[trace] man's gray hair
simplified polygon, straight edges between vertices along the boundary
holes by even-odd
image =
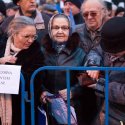
[[[107,9],[105,4],[104,0],[91,0],[91,1],[94,2],[94,1],[100,3],[100,5],[103,7],[101,8]],[[84,0],[84,1],[81,6],[81,12],[83,13],[84,6],[86,3],[86,2],[90,1],[90,0]]]
[[[19,32],[19,31],[27,26],[34,26],[35,28],[35,24],[33,20],[33,19],[30,18],[25,16],[20,16],[15,18],[14,18],[9,25],[8,30],[8,35],[11,36],[11,35]]]

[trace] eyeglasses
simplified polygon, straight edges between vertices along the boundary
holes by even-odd
[[[27,40],[31,39],[34,40],[35,40],[39,37],[36,35],[22,35],[20,36]]]
[[[60,27],[58,26],[52,26],[52,29],[55,30],[59,30],[60,28],[64,31],[65,31],[69,30],[69,26],[64,26],[66,25]]]
[[[83,17],[86,18],[89,16],[94,17],[96,17],[98,13],[99,12],[93,12],[95,11],[91,12],[92,11],[83,13]]]

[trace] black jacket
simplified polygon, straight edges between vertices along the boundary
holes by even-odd
[[[124,123],[125,123],[125,71],[111,70],[113,71],[109,71],[109,75],[108,92],[109,93],[108,100],[109,106],[108,114],[109,116],[108,115],[109,123],[107,124],[112,125],[119,125],[120,123],[120,121]],[[106,64],[106,66],[119,67],[125,67],[125,55],[121,56],[122,57],[118,57],[112,56],[110,54],[109,58],[106,58],[105,66]],[[103,96],[104,98],[105,94],[105,81],[100,81],[102,82],[98,82],[96,86],[97,91],[97,95],[102,97]],[[105,109],[105,105],[103,108],[103,113]],[[110,61],[110,65],[109,63]]]
[[[20,51],[17,55],[17,60],[15,64],[13,65],[21,65],[21,69],[24,76],[24,77],[26,84],[26,90],[28,93],[30,95],[29,93],[30,91],[29,92],[30,84],[30,78],[32,74],[37,68],[42,66],[43,64],[43,55],[41,51],[40,46],[38,42],[34,41],[34,42],[28,49]],[[12,95],[12,112],[13,116],[12,118],[13,124],[11,125],[21,125],[21,84],[20,86],[20,90],[19,95]],[[0,58],[4,56],[6,45],[7,39],[8,38],[4,37],[1,39],[0,46]],[[26,103],[26,124],[29,125],[30,125],[30,108],[29,103]],[[35,97],[37,93],[36,93],[41,84],[40,80],[38,80],[37,82],[36,80],[34,87],[35,85]],[[29,97],[30,99],[31,97],[29,95]]]
[[[81,24],[76,26],[76,32],[78,32],[80,36],[81,40],[80,45],[85,51],[88,55],[87,54],[86,65],[89,66],[99,66],[101,65],[102,67],[103,63],[103,52],[101,47],[100,46],[101,32],[101,28],[97,31],[95,31],[96,34],[94,38],[93,39],[89,30],[88,32],[88,30],[85,23]],[[91,63],[90,64],[87,62],[91,61]]]
[[[79,42],[77,35],[79,34],[74,33],[70,38],[66,46],[66,48],[59,53],[56,50],[52,43],[53,43],[49,36],[46,36],[46,39],[44,39],[44,48],[42,48],[44,55],[45,58],[44,63],[45,66],[84,66],[85,53],[82,49],[78,47]],[[95,102],[95,95],[94,91],[91,90],[86,87],[81,87],[78,82],[77,77],[78,72],[74,71],[71,71],[70,83],[71,91],[73,95],[73,97],[71,100],[71,102],[73,105],[74,106],[77,117],[78,125],[91,125],[92,122],[96,116],[97,112],[97,106]],[[66,89],[66,71],[64,70],[59,71],[55,70],[50,70],[45,72],[45,78],[42,85],[42,91],[46,91],[45,90],[53,94],[58,93],[59,90]],[[51,125],[57,125],[57,123],[53,122],[52,123],[53,119],[50,124]],[[97,125],[99,124],[94,124]]]
[[[72,34],[72,39],[68,41],[66,47],[59,53],[58,53],[53,45],[53,44],[48,35],[46,38],[46,43],[42,46],[44,46],[43,50],[44,56],[44,65],[47,66],[83,66],[84,64],[85,53],[82,49],[78,47],[77,38],[74,36],[77,36],[78,34],[76,35],[75,32],[73,36]],[[46,79],[44,84],[49,91],[49,92],[54,93],[58,92],[59,90],[67,88],[66,87],[66,78],[65,76],[66,72],[64,71],[47,71]],[[73,72],[70,73],[74,76],[71,77],[71,87],[72,85],[77,83],[76,74]],[[74,38],[75,37],[75,40],[73,40]]]

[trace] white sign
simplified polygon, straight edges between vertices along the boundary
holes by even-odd
[[[20,75],[21,71],[21,66],[13,65],[0,65],[0,93],[13,94],[18,94],[19,92]]]

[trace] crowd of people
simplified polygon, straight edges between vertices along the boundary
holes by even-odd
[[[39,4],[34,0],[14,0],[10,3],[5,3],[1,0],[0,3],[0,64],[7,65],[21,65],[21,71],[24,76],[26,83],[26,90],[28,93],[28,97],[30,97],[30,79],[33,72],[40,67],[47,66],[72,66],[79,67],[77,66],[86,67],[124,67],[125,63],[125,42],[124,44],[125,36],[125,10],[124,6],[117,6],[108,0],[61,0],[56,3],[49,1],[46,3]],[[105,76],[105,72],[96,70],[78,71],[72,70],[70,76],[70,111],[71,125],[105,125]],[[68,125],[67,106],[67,99],[66,70],[46,70],[41,72],[36,76],[34,84],[35,107],[35,125]],[[109,95],[108,100],[109,104],[108,117],[108,125],[125,125],[125,71],[110,71],[108,75],[109,75],[108,91]],[[0,94],[0,125],[22,125],[21,116],[21,86],[18,95],[4,94]],[[31,117],[30,104],[26,102],[26,118],[25,125],[31,125]],[[39,108],[46,112],[45,119],[46,117],[45,123],[43,117],[39,113]],[[60,8],[60,3],[64,4]]]

